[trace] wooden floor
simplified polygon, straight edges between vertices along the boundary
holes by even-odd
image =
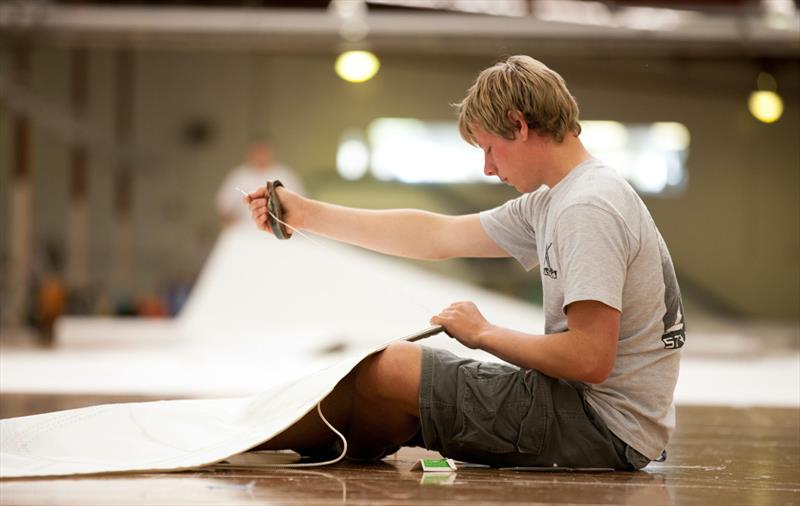
[[[451,474],[424,474],[410,469],[417,459],[435,454],[415,449],[405,449],[381,463],[369,465],[349,463],[307,470],[213,471],[52,479],[0,481],[0,503],[4,505],[159,505],[274,504],[307,505],[338,504],[400,505],[445,504],[518,504],[753,505],[800,505],[800,409],[743,409],[712,407],[681,407],[678,412],[678,428],[669,447],[669,460],[648,466],[645,471],[632,473],[529,473],[465,468]],[[112,401],[106,397],[84,397],[3,395],[0,399],[0,416],[7,417]],[[133,401],[141,398],[115,398],[114,401]]]

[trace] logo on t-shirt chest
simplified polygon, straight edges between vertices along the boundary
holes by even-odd
[[[558,271],[552,268],[550,257],[549,253],[553,243],[551,242],[547,245],[545,253],[543,273],[544,275],[553,279],[558,279]]]

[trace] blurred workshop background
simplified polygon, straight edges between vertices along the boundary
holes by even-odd
[[[351,462],[312,472],[196,469],[180,474],[0,482],[2,504],[341,504],[445,504],[601,503],[606,504],[798,504],[800,456],[800,3],[792,0],[0,0],[0,419],[108,403],[244,396],[290,390],[293,381],[427,326],[430,315],[454,300],[473,300],[492,323],[533,333],[544,330],[539,273],[527,273],[513,260],[398,261],[317,238],[278,241],[243,219],[240,193],[275,177],[314,198],[367,208],[412,207],[447,213],[472,213],[502,204],[517,192],[482,175],[482,152],[459,139],[454,108],[480,71],[505,56],[528,53],[562,74],[581,107],[582,139],[591,153],[617,168],[644,199],[670,248],[683,294],[688,333],[676,393],[677,429],[668,449],[671,458],[640,473],[563,474],[463,469],[435,482],[408,470],[420,455],[406,450],[373,468]],[[423,343],[474,358],[498,360],[440,334]],[[156,430],[152,440],[184,446],[185,436]],[[83,444],[43,438],[56,449]]]
[[[496,206],[515,195],[514,190],[482,177],[481,153],[458,138],[453,107],[480,70],[509,54],[531,54],[563,75],[580,105],[586,145],[623,172],[648,205],[671,250],[685,298],[691,335],[693,321],[759,330],[748,333],[743,350],[775,346],[796,351],[800,335],[800,25],[797,2],[790,0],[413,0],[70,1],[20,0],[0,3],[0,326],[3,342],[53,342],[53,325],[61,315],[169,317],[178,314],[223,227],[215,202],[219,197],[226,174],[243,160],[252,143],[266,139],[272,157],[294,172],[310,196],[342,204],[371,207],[416,207],[446,213],[469,213]],[[514,261],[453,260],[415,265],[534,303],[542,301],[537,275],[524,273]]]

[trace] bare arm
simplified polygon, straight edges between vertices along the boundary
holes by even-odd
[[[520,367],[538,370],[550,376],[592,383],[601,383],[610,375],[615,363],[620,321],[620,312],[600,302],[588,300],[574,302],[567,307],[568,330],[559,334],[532,335],[496,326],[487,322],[472,302],[461,302],[453,304],[431,319],[431,323],[443,325],[449,334],[467,346],[481,349]]]
[[[441,259],[457,257],[505,257],[510,256],[488,236],[480,222],[479,215],[450,216],[412,209],[380,210],[369,210],[344,207],[305,198],[283,188],[278,188],[286,222],[296,228],[309,231],[333,239],[391,255],[420,259]],[[268,231],[266,203],[263,187],[244,198],[250,207],[253,218],[262,230]]]

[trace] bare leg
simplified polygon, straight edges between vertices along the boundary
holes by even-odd
[[[351,422],[347,436],[351,446],[350,455],[363,458],[375,457],[387,449],[401,445],[410,439],[419,428],[419,383],[421,368],[421,350],[419,345],[398,341],[369,361],[362,362],[354,381],[355,391],[351,414]]]
[[[385,350],[364,360],[346,377],[338,384],[334,390],[322,403],[322,411],[326,418],[347,437],[350,448],[348,455],[363,458],[373,457],[390,447],[399,445],[411,438],[419,427],[419,380],[421,368],[421,351],[418,345],[399,341],[391,345]],[[312,449],[328,444],[337,438],[313,410],[291,427],[255,449],[261,450],[292,449]]]

